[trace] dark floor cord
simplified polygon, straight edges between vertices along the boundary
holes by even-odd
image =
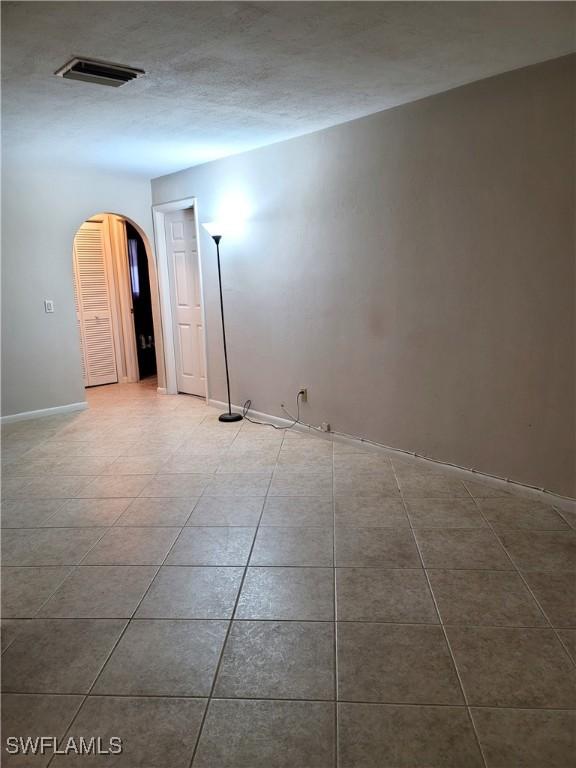
[[[299,392],[296,399],[297,409],[297,414],[296,418],[292,417],[294,422],[287,426],[282,426],[267,422],[259,421],[253,419],[247,416],[247,414],[251,407],[252,401],[249,399],[245,401],[242,414],[243,418],[249,422],[254,424],[271,427],[277,430],[285,430],[292,429],[296,424],[300,423],[300,399],[303,392]]]

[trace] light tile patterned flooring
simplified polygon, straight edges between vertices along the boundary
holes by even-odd
[[[158,396],[150,385],[123,385],[89,390],[90,409],[82,413],[14,424],[5,428],[3,501],[3,735],[121,736],[125,750],[120,758],[55,757],[50,766],[103,765],[172,768],[540,768],[569,768],[574,757],[576,682],[575,517],[517,495],[507,495],[476,482],[463,482],[435,466],[299,432],[282,432],[248,423],[220,424],[216,412],[194,398]],[[47,766],[51,758],[8,758],[3,765]]]

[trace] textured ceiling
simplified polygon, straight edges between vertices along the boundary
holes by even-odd
[[[574,3],[562,2],[131,2],[3,2],[3,117],[5,150],[15,159],[22,155],[40,164],[46,160],[124,170],[155,176],[218,157],[286,139],[378,111],[504,71],[564,55],[574,50]],[[75,54],[145,68],[146,76],[119,89],[54,78],[53,72]]]

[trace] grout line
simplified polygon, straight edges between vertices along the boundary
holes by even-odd
[[[336,550],[336,505],[335,482],[335,469],[334,448],[332,442],[332,501],[333,523],[332,539],[333,541],[333,559],[332,563],[333,573],[334,626],[334,732],[335,736],[334,751],[334,759],[335,768],[339,768],[340,762],[340,756],[339,743],[340,739],[339,728],[339,714],[338,710],[339,688],[338,644],[338,620],[337,587]]]
[[[168,549],[162,563],[156,567],[156,571],[145,591],[135,607],[131,615],[126,622],[124,627],[111,648],[88,690],[84,695],[84,698],[76,713],[65,732],[63,738],[69,733],[85,703],[105,669],[112,656],[120,643],[132,621],[133,618],[145,598],[172,549],[178,540],[182,532],[183,527],[171,545]],[[46,768],[50,767],[56,755],[54,753],[48,762]]]
[[[6,526],[2,527],[2,532],[21,530],[47,531],[56,530],[85,530],[103,528],[107,530],[111,528],[171,528],[224,527],[228,528],[243,527],[254,527],[254,524],[234,523],[204,523],[190,524],[188,521],[192,513],[189,513],[185,523],[139,523],[121,524],[117,521],[110,525],[62,525]],[[490,526],[418,526],[414,527],[414,531],[442,531],[451,530],[474,531],[488,531]],[[505,529],[491,529],[497,536],[504,533],[529,532],[536,534],[556,533],[561,534],[573,532],[565,529],[529,529],[507,528]],[[336,524],[336,528],[358,530],[408,530],[410,526],[404,525],[385,525],[359,526]],[[287,523],[261,523],[262,528],[282,528],[331,529],[333,525],[298,525]],[[326,502],[333,500],[326,497],[306,496],[302,495],[298,496],[270,496],[271,499],[292,499],[309,500],[316,499]],[[264,499],[266,496],[219,496],[207,495],[199,498],[212,499]],[[169,501],[187,498],[185,497],[135,497],[134,501],[143,500]],[[555,569],[537,568],[538,572],[545,571],[554,572],[573,573],[573,571],[559,571]],[[459,570],[488,570],[479,568],[461,568]],[[490,568],[489,570],[510,570]]]
[[[213,699],[221,667],[228,642],[233,626],[244,584],[254,549],[266,503],[272,479],[270,479],[267,486],[267,490],[264,499],[257,524],[255,528],[251,546],[246,561],[231,615],[218,660],[214,673],[212,683],[204,712],[202,717],[193,751],[192,752],[189,764],[189,768],[193,768],[193,766],[200,743],[211,702]],[[232,442],[234,442],[242,430],[240,429]],[[283,434],[280,446],[284,441],[285,437]]]
[[[8,620],[23,621],[23,622],[42,621],[127,621],[183,622],[230,621],[230,616],[205,616],[183,617],[161,616],[96,616],[88,615],[66,616],[14,616],[2,617]],[[441,622],[394,621],[358,619],[339,619],[337,623],[348,624],[370,624],[368,625],[423,627],[432,628],[441,626]],[[504,630],[513,629],[527,629],[535,631],[548,632],[555,627],[536,625],[524,625],[460,624],[452,622],[446,622],[443,626],[455,628],[488,629]],[[316,624],[333,624],[335,619],[310,619],[290,618],[286,619],[250,617],[234,618],[235,622],[242,623],[270,623],[303,624],[307,623]],[[576,626],[558,627],[560,631],[574,631]],[[161,566],[165,568],[194,568],[197,566]],[[245,566],[217,566],[221,568],[232,568],[236,570]],[[156,567],[158,572],[159,566],[134,566],[138,567]]]
[[[414,701],[380,701],[356,699],[343,699],[337,703],[347,704],[370,705],[376,707],[386,707],[390,706],[466,710],[468,705],[458,704],[430,703]],[[162,699],[200,701],[207,701],[207,696],[196,696],[161,694],[122,694],[118,693],[110,694],[92,693],[89,698],[152,699]],[[272,697],[224,696],[214,696],[213,701],[255,701],[268,702],[272,701],[289,702],[311,702],[325,704],[335,703],[330,699],[322,699],[314,698],[308,699],[300,698]],[[505,705],[496,707],[492,705],[474,704],[470,708],[491,710],[496,708],[515,711],[574,712],[574,707],[513,706]],[[86,696],[82,693],[56,691],[58,692],[46,691],[2,691],[5,695],[29,696]]]
[[[406,567],[370,565],[356,565],[336,566],[337,570],[361,569],[366,570],[413,571],[421,572],[424,568],[415,566]],[[10,569],[72,567],[89,567],[88,565],[75,563],[54,563],[40,562],[42,563],[1,565],[2,569]],[[514,568],[444,568],[440,566],[426,568],[427,571],[440,571],[489,572],[509,573],[518,569]],[[286,563],[288,564],[261,564],[250,566],[264,568],[305,568],[330,569],[331,565],[317,565],[311,564],[307,565]],[[171,564],[165,567],[201,567],[205,568],[238,567],[243,567],[245,563],[229,564],[225,566],[211,563],[197,562],[193,563],[185,563]],[[147,567],[159,565],[157,563],[100,563],[90,567]],[[539,570],[535,571],[526,571],[526,573],[545,573],[575,576],[572,571]],[[371,528],[365,530],[386,531],[407,531],[403,528]],[[183,526],[187,529],[201,527],[228,527],[226,526]],[[307,527],[290,526],[290,528],[306,530],[315,530]],[[250,526],[229,526],[235,528],[242,527],[255,528],[254,524]],[[559,626],[560,629],[569,628],[576,625]],[[273,527],[264,525],[259,528]],[[321,530],[331,530],[329,527]],[[458,529],[444,529],[448,530],[460,530]]]
[[[62,565],[46,566],[44,567],[71,567],[70,571],[63,580],[59,583],[57,587],[42,603],[31,618],[48,618],[46,617],[38,617],[37,615],[62,586],[67,582],[78,569],[83,561],[94,547],[99,543],[106,534],[109,528],[103,528],[104,533],[98,538],[81,559],[79,563],[67,565],[69,564]],[[50,530],[50,528],[42,529],[43,530]],[[32,568],[37,566],[28,566]]]
[[[439,608],[425,565],[420,546],[416,537],[408,509],[397,475],[396,470],[391,462],[393,470],[399,490],[402,503],[404,507],[405,513],[408,518],[413,538],[421,563],[431,597],[433,601],[445,642],[452,661],[453,668],[455,672],[466,709],[467,714],[484,767],[488,768],[488,762],[480,741],[479,735],[472,717],[470,706],[457,664]]]
[[[574,530],[575,527],[574,522],[571,522],[567,514],[569,510],[565,510],[560,508],[555,508],[558,513],[566,523],[568,526],[570,530]],[[576,522],[576,517],[575,520]]]
[[[78,565],[74,566],[53,566],[56,567],[64,567],[62,568],[70,567],[71,569],[62,580],[42,603],[31,617],[5,617],[3,618],[30,619],[37,618],[37,615],[42,609],[63,585],[68,581],[72,574],[76,572]],[[10,567],[12,566],[4,566],[1,568]],[[3,649],[2,654],[5,653]]]
[[[359,699],[341,699],[337,704],[371,705],[377,707],[385,707],[389,706],[467,710],[468,709],[484,709],[488,710],[499,709],[515,711],[564,712],[574,712],[574,707],[558,707],[503,705],[498,706],[482,704],[453,704],[431,703],[416,701],[379,701]],[[151,694],[91,693],[90,698],[150,699],[160,699],[204,701],[208,702],[208,696],[193,696],[162,694]],[[280,697],[213,696],[212,701],[257,701],[268,702],[272,701],[289,702],[312,702],[326,704],[334,704],[333,700],[313,698],[314,699]],[[34,691],[7,691],[1,692],[6,695],[29,696],[87,696],[83,693],[70,692]],[[67,726],[67,732],[71,726]]]
[[[560,644],[564,652],[573,666],[576,666],[576,659],[573,658],[566,644],[559,634],[558,630],[553,624],[525,577],[522,571],[508,551],[500,539],[498,532],[494,527],[490,520],[483,514],[481,505],[474,498],[474,501],[482,517],[487,523],[502,549],[513,566],[515,571],[533,599],[548,625],[542,629],[552,630],[557,640]],[[553,571],[553,573],[558,573],[558,571]]]

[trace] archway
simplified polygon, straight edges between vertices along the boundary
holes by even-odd
[[[136,382],[146,379],[150,384],[157,375],[159,389],[163,391],[165,378],[156,268],[149,241],[144,231],[131,219],[118,213],[102,212],[93,215],[81,224],[74,237],[73,252],[74,293],[83,378],[85,388],[107,384]]]

